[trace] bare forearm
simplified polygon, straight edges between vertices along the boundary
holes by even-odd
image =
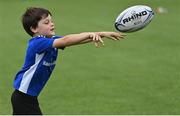
[[[78,44],[82,44],[87,43],[94,41],[91,39],[87,39],[82,41]]]
[[[75,45],[91,42],[93,41],[95,44],[95,46],[99,46],[99,44],[105,45],[104,44],[102,38],[104,37],[114,40],[118,40],[123,39],[125,35],[121,33],[111,32],[83,32],[85,33],[76,34],[72,34],[65,36],[62,38],[61,38],[54,40],[53,47],[58,48],[59,48]]]
[[[90,43],[90,33],[82,33],[78,34],[72,34],[62,37],[64,38],[57,39],[54,41],[53,46],[57,48],[61,47],[65,47],[79,44],[83,43],[84,42],[82,41],[87,42],[89,41]]]

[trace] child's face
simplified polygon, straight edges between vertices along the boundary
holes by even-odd
[[[37,35],[43,35],[47,37],[53,37],[51,36],[55,35],[54,28],[54,23],[53,23],[51,15],[49,15],[45,18],[43,18],[38,22],[38,26],[34,29],[33,30],[36,36]]]

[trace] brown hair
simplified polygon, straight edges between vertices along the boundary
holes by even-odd
[[[29,9],[28,7],[26,11],[22,16],[22,23],[25,30],[30,36],[33,36],[34,34],[31,30],[31,28],[36,28],[38,26],[38,22],[43,18],[45,18],[49,15],[51,15],[50,11],[47,10],[47,9],[36,7],[29,7]]]

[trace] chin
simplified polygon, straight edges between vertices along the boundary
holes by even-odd
[[[50,38],[55,35],[55,33],[48,35],[45,36]]]
[[[46,35],[46,37],[50,38],[54,35]]]

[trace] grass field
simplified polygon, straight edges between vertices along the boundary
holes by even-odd
[[[22,67],[24,59],[27,43],[29,37],[22,28],[20,20],[21,16],[27,7],[32,6],[38,6],[47,8],[52,12],[56,28],[57,35],[64,35],[72,33],[77,33],[85,31],[115,31],[113,23],[117,15],[124,9],[130,6],[140,4],[145,4],[150,6],[154,9],[161,5],[169,10],[167,14],[157,14],[151,23],[143,30],[133,33],[127,34],[127,39],[119,42],[115,42],[110,40],[105,40],[105,47],[97,48],[92,44],[88,44],[66,48],[64,51],[59,50],[59,56],[55,70],[47,84],[39,97],[41,108],[44,114],[152,114],[180,114],[180,36],[179,32],[180,18],[180,0],[152,0],[148,1],[144,0],[0,0],[0,56],[0,114],[12,114],[10,99],[13,89],[12,85],[14,77],[18,70]]]

